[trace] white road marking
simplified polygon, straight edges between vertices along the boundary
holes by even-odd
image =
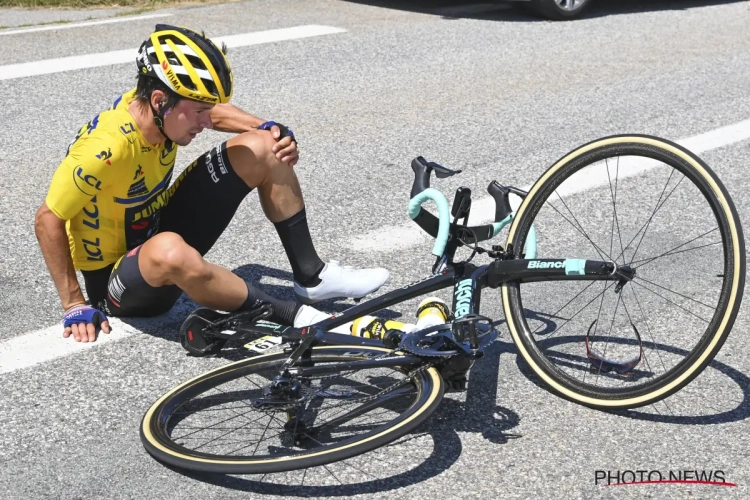
[[[12,338],[0,344],[0,374],[9,372],[28,367],[47,361],[128,337],[138,331],[114,317],[111,321],[113,329],[111,334],[100,333],[96,342],[92,343],[77,343],[72,338],[64,339],[62,335],[63,328],[60,323],[38,331]]]
[[[343,244],[352,250],[360,252],[373,252],[378,253],[409,248],[426,242],[432,238],[410,221],[401,224],[386,226],[348,240]],[[708,132],[676,141],[678,143],[696,154],[750,139],[750,119],[735,124],[715,129]],[[494,220],[495,206],[494,199],[488,196],[472,202],[472,208],[469,223],[475,225],[486,223]],[[599,175],[589,175],[575,183],[567,184],[571,188],[560,194],[572,194],[605,185],[609,182],[605,171],[601,170]],[[648,160],[633,160],[620,164],[619,178],[637,175],[656,166],[659,162]],[[514,210],[520,205],[520,199],[512,195],[510,204]],[[428,210],[434,205],[431,201],[424,205]],[[523,186],[522,190],[529,190],[532,186]],[[406,206],[403,211],[406,215]]]
[[[113,318],[111,322],[114,329],[110,335],[101,334],[95,343],[77,343],[71,339],[62,339],[60,324],[0,342],[0,374],[34,366],[38,364],[100,345],[122,339],[140,331],[137,327]],[[356,238],[344,244],[357,251],[370,252],[386,252],[418,245],[426,241],[427,237],[414,223],[409,222],[401,225],[386,226]],[[696,154],[750,139],[750,119],[682,140],[676,141]],[[494,200],[489,196],[473,203],[470,221],[472,225],[484,223],[494,218]],[[187,313],[184,307],[173,308],[166,316],[151,320],[138,320],[147,323],[149,329],[184,319]],[[654,166],[652,161],[643,161],[620,166],[620,176],[629,177],[643,172]],[[583,191],[603,185],[609,182],[605,173],[600,177],[592,176],[568,193]],[[517,197],[511,197],[511,205],[515,210],[520,202]]]
[[[123,22],[143,20],[156,18],[172,16],[172,13],[160,13],[137,16],[126,16],[109,19],[85,21],[86,22],[52,24],[48,25],[26,28],[23,29],[5,30],[0,31],[0,36],[23,34],[37,32],[68,29]]]
[[[0,66],[0,80],[6,80],[104,66],[128,63],[133,65],[137,52],[137,48],[101,53],[81,55]],[[334,27],[315,25],[306,25],[294,27],[220,37],[211,39],[218,44],[226,43],[228,47],[240,47],[296,39],[346,32],[346,30]]]
[[[117,318],[108,318],[112,329],[110,334],[99,333],[95,342],[91,343],[83,343],[77,342],[72,338],[63,338],[62,321],[52,326],[0,342],[0,374],[6,373],[29,367],[101,345],[122,340],[134,334],[158,330],[164,326],[183,321],[190,311],[192,303],[188,302],[179,302],[167,314],[152,318],[141,318],[129,319],[127,323]]]

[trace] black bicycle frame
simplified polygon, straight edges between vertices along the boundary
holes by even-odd
[[[603,280],[618,281],[618,289],[635,276],[635,271],[628,266],[617,266],[611,262],[570,259],[496,259],[489,264],[478,266],[469,263],[455,264],[439,274],[405,286],[347,309],[340,316],[330,318],[310,327],[296,328],[260,323],[240,326],[228,336],[216,333],[216,337],[245,340],[265,335],[281,336],[285,342],[302,342],[307,345],[318,344],[384,347],[382,340],[328,332],[327,330],[343,325],[365,315],[371,314],[401,302],[453,286],[453,309],[454,321],[479,315],[482,288],[496,288],[507,282],[528,282],[574,280]],[[471,349],[476,350],[478,346],[475,330],[469,321],[463,326],[453,329],[457,337],[467,340]],[[312,342],[311,335],[318,337],[317,342]]]

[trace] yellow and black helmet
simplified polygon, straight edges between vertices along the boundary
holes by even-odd
[[[194,31],[184,28],[161,24],[157,24],[154,32],[140,47],[137,58],[137,62],[139,74],[157,78],[178,95],[184,98],[213,104],[229,102],[233,90],[232,71],[222,50],[209,39]]]

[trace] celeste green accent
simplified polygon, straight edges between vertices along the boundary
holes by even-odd
[[[537,259],[537,233],[532,223],[527,236],[525,244],[525,259]]]
[[[410,217],[414,219],[419,215],[421,206],[425,202],[429,200],[433,200],[437,206],[439,217],[439,226],[438,235],[434,244],[432,253],[440,258],[443,254],[448,240],[450,224],[450,215],[448,201],[444,194],[436,189],[432,188],[428,188],[418,194],[410,200],[408,209]]]
[[[537,244],[536,231],[532,223],[526,239],[525,248],[525,259],[535,259],[537,254]],[[497,236],[502,229],[507,225],[512,222],[515,217],[515,212],[514,212],[501,221],[492,223],[493,229],[492,237]]]
[[[565,271],[566,275],[585,275],[585,267],[586,259],[565,259]]]
[[[493,228],[493,232],[492,237],[497,236],[502,229],[507,225],[512,222],[515,214],[513,212],[501,221],[492,223]]]

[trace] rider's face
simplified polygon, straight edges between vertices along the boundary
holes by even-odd
[[[177,144],[181,146],[186,146],[201,132],[205,129],[214,127],[210,115],[210,111],[214,105],[185,99],[181,99],[172,109],[165,113],[164,122],[164,129],[168,136]]]

